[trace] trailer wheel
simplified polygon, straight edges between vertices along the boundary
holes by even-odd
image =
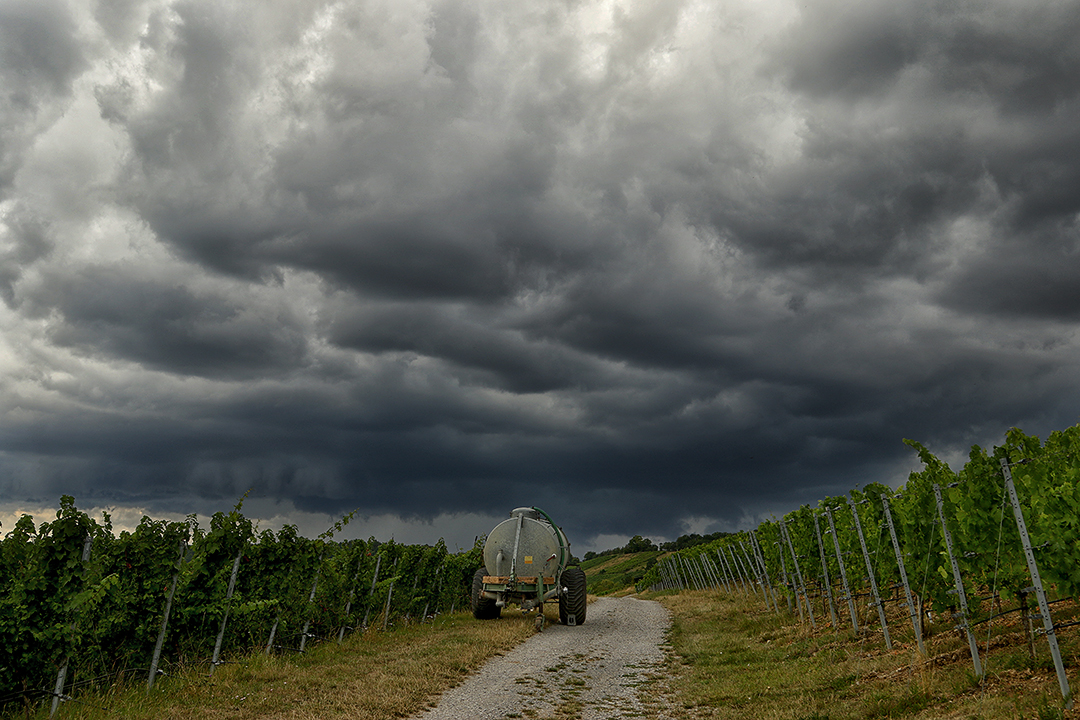
[[[500,609],[493,600],[482,597],[483,587],[483,579],[486,573],[486,569],[482,568],[476,571],[473,578],[472,589],[470,598],[471,602],[471,607],[474,618],[482,620],[493,619],[500,617]]]
[[[585,622],[587,605],[586,577],[584,571],[580,567],[574,566],[565,569],[561,576],[561,584],[566,588],[566,592],[559,595],[559,605],[560,621],[565,625],[580,625]]]

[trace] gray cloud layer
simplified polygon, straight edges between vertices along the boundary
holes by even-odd
[[[914,462],[900,438],[918,438],[945,456],[996,439],[1012,424],[1041,434],[1076,422],[1080,299],[1080,4],[883,3],[522,2],[386,1],[222,3],[102,0],[94,4],[34,1],[0,5],[0,398],[0,493],[11,499],[73,494],[170,508],[231,501],[246,489],[317,511],[364,510],[423,518],[454,511],[499,514],[518,504],[540,504],[577,533],[678,535],[681,519],[706,517],[722,528],[868,481],[897,481]]]

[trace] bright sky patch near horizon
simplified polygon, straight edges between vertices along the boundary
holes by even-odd
[[[138,510],[164,517],[227,510],[250,488],[248,513],[313,529],[358,507],[357,537],[388,531],[403,541],[466,545],[518,505],[539,505],[564,526],[577,552],[639,533],[658,538],[738,528],[868,482],[901,483],[919,461],[901,440],[915,438],[953,464],[973,445],[999,443],[1012,425],[1041,436],[1076,423],[1080,384],[1080,3],[780,1],[417,1],[4,0],[0,9],[0,512],[53,507],[67,493],[82,507]]]

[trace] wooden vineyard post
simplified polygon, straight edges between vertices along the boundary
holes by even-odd
[[[966,632],[976,677],[982,682],[983,672],[976,639],[969,623],[967,599],[958,565],[953,551],[951,535],[945,518],[941,490],[939,484],[934,484],[933,487],[936,499],[939,518],[941,523],[943,536],[954,579],[955,586],[961,610],[960,615],[960,624]]]
[[[847,500],[853,515],[856,529],[868,574],[873,601],[877,609],[886,647],[891,650],[892,646],[885,615],[884,607],[880,597],[874,569],[871,562],[856,505],[852,498],[848,495]]]
[[[919,651],[922,655],[926,654],[918,611],[913,601],[911,590],[901,550],[896,533],[888,500],[883,494],[881,498],[892,544],[898,565],[899,571],[904,589],[906,601]]]
[[[1071,692],[1061,656],[1054,627],[1038,567],[1033,552],[1026,524],[1015,488],[1007,458],[1001,458],[1000,462],[1005,480],[1006,488],[1012,504],[1027,563],[1042,617],[1045,632],[1054,662],[1060,689],[1067,708],[1073,708]]]
[[[839,542],[832,513],[832,508],[826,505],[825,509],[830,528],[835,550],[846,600],[848,605],[851,621],[856,635],[859,631],[857,616],[853,598],[847,578],[845,565],[843,561],[842,552]]]
[[[828,606],[833,627],[837,630],[839,629],[838,617],[836,612],[830,577],[829,577],[826,558],[820,530],[820,525],[817,513],[811,512],[814,520],[815,532],[817,540],[823,574],[823,581],[826,591],[828,602]]]

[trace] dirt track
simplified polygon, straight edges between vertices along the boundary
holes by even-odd
[[[553,624],[504,656],[494,658],[461,685],[443,694],[435,708],[415,716],[413,720],[500,720],[504,718],[579,718],[583,720],[636,717],[662,718],[666,716],[655,697],[639,692],[643,685],[658,678],[665,653],[661,646],[670,621],[668,613],[659,603],[631,598],[600,598],[589,606],[586,624],[574,628]]]

